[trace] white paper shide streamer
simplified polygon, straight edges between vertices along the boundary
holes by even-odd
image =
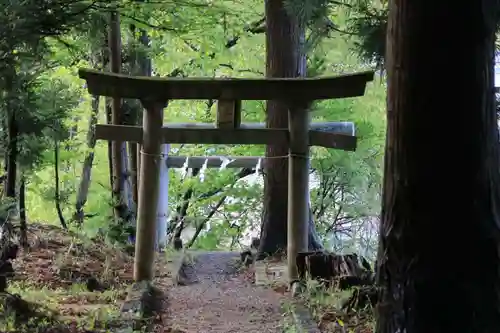
[[[228,165],[234,161],[234,159],[232,159],[222,156],[220,156],[221,164],[219,169],[220,171],[226,169],[227,165]]]
[[[205,159],[205,161],[201,168],[199,173],[200,181],[200,182],[204,182],[205,178],[205,172],[207,168],[208,160],[209,159]]]
[[[259,158],[255,168],[255,172],[257,175],[260,174],[262,167],[262,162],[261,158]]]
[[[181,177],[183,180],[186,176],[188,172],[189,158],[190,157],[187,157],[182,167],[181,173]]]

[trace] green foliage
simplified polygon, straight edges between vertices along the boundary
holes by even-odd
[[[358,145],[355,153],[321,148],[313,148],[313,154],[312,167],[314,171],[312,175],[316,187],[312,189],[311,196],[312,207],[317,226],[325,241],[339,250],[347,246],[354,245],[350,250],[358,252],[362,250],[373,254],[375,250],[375,244],[373,240],[368,241],[368,234],[373,233],[373,221],[378,215],[380,205],[379,196],[381,188],[383,155],[385,139],[385,116],[384,111],[385,87],[378,80],[368,86],[365,96],[351,99],[335,100],[324,102],[318,105],[313,119],[317,121],[335,120],[344,121],[355,121],[358,140]]]
[[[351,16],[347,23],[349,32],[356,37],[354,39],[354,49],[357,51],[361,58],[374,63],[379,67],[383,67],[385,54],[388,8],[386,2],[370,1],[359,1],[350,12]]]
[[[362,60],[374,63],[381,69],[384,64],[386,45],[386,37],[389,9],[387,0],[349,0],[344,3],[343,7],[349,18],[343,25],[346,33],[346,37],[350,36],[353,42],[353,49],[359,55]],[[497,27],[500,23],[500,7],[497,2],[494,7],[489,9],[496,12],[496,17]],[[500,48],[497,41],[497,49]]]
[[[130,58],[146,54],[152,58],[155,74],[163,76],[217,76],[248,77],[263,76],[265,71],[265,41],[262,27],[264,7],[263,1],[237,2],[223,0],[216,2],[192,0],[157,3],[135,2],[94,3],[72,19],[59,9],[53,21],[61,26],[47,35],[45,29],[27,39],[22,39],[24,28],[19,31],[12,29],[0,32],[0,57],[15,65],[0,70],[16,69],[7,73],[15,76],[22,89],[0,98],[2,109],[6,107],[7,98],[11,98],[22,120],[20,145],[21,149],[20,163],[28,174],[27,210],[31,220],[58,221],[53,205],[54,177],[52,145],[55,139],[61,141],[60,162],[61,189],[60,194],[64,216],[71,216],[85,155],[90,150],[86,147],[87,131],[91,106],[89,97],[76,75],[77,67],[107,68],[106,28],[110,9],[118,8],[121,15],[124,63],[123,71],[131,71]],[[377,215],[380,184],[385,118],[383,111],[385,86],[378,82],[370,86],[365,97],[316,103],[313,114],[313,121],[355,121],[360,138],[357,153],[349,153],[319,148],[313,150],[312,168],[314,177],[323,187],[313,187],[311,200],[320,231],[327,240],[326,230],[337,233],[341,224],[335,218],[341,206],[340,219],[349,218],[354,224],[362,224],[365,219]],[[203,182],[197,177],[181,178],[179,170],[170,170],[169,202],[171,215],[182,205],[186,191],[192,191],[184,224],[190,233],[187,242],[197,228],[202,229],[193,247],[202,249],[221,248],[237,248],[248,241],[248,235],[260,229],[263,188],[262,177],[253,175],[240,179],[236,169],[219,170],[209,169]],[[298,15],[301,22],[308,26],[308,76],[337,74],[367,69],[351,51],[359,42],[331,29],[349,25],[355,30],[367,35],[368,28],[362,26],[362,11],[346,13],[345,6],[323,0],[305,2],[287,0],[287,9]],[[106,142],[98,141],[93,151],[95,155],[91,184],[85,210],[89,216],[82,227],[91,237],[102,233],[116,241],[125,242],[131,231],[120,225],[111,223],[111,200]],[[172,101],[165,113],[165,122],[214,122],[216,109],[214,101]],[[201,145],[172,145],[172,154],[183,156],[223,155],[230,156],[264,156],[264,146]],[[261,101],[244,101],[243,106],[243,122],[265,122],[265,103]],[[2,3],[10,18],[4,22],[15,22],[33,3],[27,0],[18,4],[13,13]],[[41,14],[32,21],[26,20],[18,23],[23,27],[46,24],[48,18]],[[143,28],[152,40],[151,48],[146,48],[136,41]],[[105,122],[104,102],[100,102],[99,123]],[[333,190],[341,187],[347,195],[343,198]],[[86,2],[76,2],[67,8],[73,10]],[[0,148],[4,153],[5,141],[0,138]],[[383,48],[373,38],[373,48]],[[16,36],[16,44],[5,38]],[[372,10],[372,17],[383,13]],[[374,51],[365,55],[373,60]],[[5,80],[0,79],[1,87],[5,89]],[[327,194],[322,195],[325,186],[329,186]]]
[[[0,200],[0,227],[11,218],[13,217],[13,213],[16,209],[17,203],[13,198],[2,198],[2,200]]]
[[[136,230],[135,226],[130,224],[125,221],[119,221],[116,223],[110,223],[110,226],[104,230],[100,228],[100,234],[101,234],[112,243],[114,244],[116,243],[122,246],[129,245],[131,240],[136,238],[131,238],[131,236],[135,237]],[[113,216],[110,214],[108,218],[109,221],[113,221]]]
[[[296,0],[287,0],[285,3],[285,7],[290,14],[296,17],[300,25],[309,27],[314,28],[320,26],[324,26],[324,22],[329,12],[329,0],[308,0],[304,1]]]

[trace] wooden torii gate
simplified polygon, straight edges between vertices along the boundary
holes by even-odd
[[[142,128],[138,126],[96,125],[96,139],[135,142],[142,144],[139,183],[139,195],[135,252],[134,279],[138,281],[151,280],[153,276],[153,262],[155,251],[156,218],[161,151],[161,144],[168,143],[203,144],[283,144],[289,146],[288,241],[287,251],[288,263],[288,275],[291,282],[297,280],[298,276],[295,259],[298,252],[306,251],[308,247],[309,172],[309,146],[317,146],[354,151],[356,147],[356,136],[343,133],[333,133],[318,129],[317,123],[310,126],[308,111],[311,102],[318,100],[363,96],[368,82],[373,80],[374,73],[370,71],[336,77],[314,78],[266,78],[250,79],[228,78],[172,78],[138,77],[103,72],[87,69],[79,69],[79,76],[87,82],[89,94],[111,97],[139,99],[145,109]],[[169,101],[174,99],[195,100],[218,99],[217,126],[197,125],[179,125],[163,126],[163,109],[167,107]],[[270,128],[241,124],[241,100],[282,100],[289,105],[289,128]],[[213,160],[208,166],[217,167],[221,164]],[[178,166],[179,161],[171,161],[171,166]]]

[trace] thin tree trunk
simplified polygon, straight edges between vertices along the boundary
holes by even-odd
[[[185,223],[190,202],[194,193],[193,187],[189,187],[184,193],[182,197],[182,201],[181,202],[176,209],[176,213],[174,219],[167,224],[169,224],[168,233],[174,233],[172,238],[180,238],[183,231],[185,227]],[[188,175],[190,177],[196,177],[201,169],[197,168],[193,168]]]
[[[189,242],[184,248],[188,248],[192,247],[198,237],[205,226],[225,202],[228,196],[224,195],[219,199],[219,200],[215,206],[214,206],[206,217],[206,218],[201,221],[196,227],[195,233],[194,234]],[[178,237],[180,238],[180,234]]]
[[[60,188],[59,165],[59,144],[58,140],[55,140],[54,145],[54,165],[55,187],[55,195],[54,199],[57,212],[61,226],[65,229],[67,229],[67,225],[64,217],[62,211],[60,199]]]
[[[112,190],[114,187],[114,180],[113,176],[114,172],[113,159],[113,150],[112,143],[113,142],[109,141],[107,142],[108,158],[109,173],[110,181],[110,186]],[[105,104],[106,120],[107,124],[112,124],[112,117],[111,100],[108,96],[105,99]]]
[[[140,68],[141,75],[146,76],[152,76],[152,62],[150,58],[146,53],[142,53],[138,58],[138,64]],[[149,47],[150,39],[149,39],[147,31],[141,28],[140,37],[140,42],[144,48]],[[139,182],[140,169],[140,165],[141,159],[140,153],[142,150],[141,144],[137,144],[137,149],[138,153],[137,164],[138,177],[137,182]],[[138,125],[142,127],[142,121],[143,117],[139,115],[138,120]]]
[[[130,176],[129,174],[130,179],[133,202],[137,208],[138,200],[138,154],[137,147],[138,149],[138,144],[129,141],[128,146],[128,151],[129,163],[128,167],[130,171]]]
[[[97,124],[99,108],[99,96],[93,95],[92,98],[91,109],[91,113],[89,121],[89,126],[87,136],[87,145],[88,151],[84,160],[82,171],[75,207],[74,219],[77,223],[82,224],[84,220],[84,213],[83,208],[87,201],[91,178],[91,175],[94,157],[94,149],[96,144],[95,131],[95,125]]]
[[[388,119],[382,215],[381,221],[378,278],[381,289],[377,328],[377,333],[447,333],[451,332],[480,333],[497,332],[500,326],[500,189],[498,129],[494,100],[494,47],[496,24],[496,2],[488,0],[470,0],[460,3],[449,0],[431,3],[421,0],[391,0],[387,44],[388,95],[387,99]]]
[[[150,40],[147,32],[145,29],[141,29],[140,32],[139,42],[142,47],[142,51],[138,56],[138,64],[140,75],[145,76],[152,76],[152,61],[147,51],[145,51],[149,49]],[[137,181],[139,185],[140,166],[142,146],[138,143],[137,148],[138,155],[137,162]],[[144,110],[140,107],[138,114],[137,125],[142,126],[143,120],[142,113]]]
[[[8,117],[8,128],[9,138],[8,145],[7,170],[6,185],[5,192],[7,197],[14,198],[16,197],[16,189],[17,167],[17,150],[18,129],[14,112],[12,112]]]
[[[121,153],[122,159],[122,176],[123,174],[122,182],[123,180],[122,187],[122,199],[126,206],[124,206],[127,210],[127,217],[128,215],[127,221],[135,221],[135,216],[134,212],[136,211],[135,204],[133,200],[132,187],[130,175],[130,172],[128,168],[128,164],[129,160],[128,155],[127,144],[123,142],[121,147],[122,151]]]
[[[126,169],[128,162],[126,155],[126,146],[124,142],[114,141],[112,143],[113,181],[112,186],[114,213],[116,219],[124,221],[129,221],[132,217],[130,213],[129,198],[127,191],[127,184],[128,173]],[[108,37],[109,44],[110,62],[111,72],[116,73],[120,73],[121,69],[121,39],[119,15],[117,11],[113,11],[110,15],[109,38]],[[113,125],[123,125],[122,103],[121,98],[116,96],[111,98],[111,116]]]
[[[165,248],[167,241],[168,215],[169,207],[169,169],[166,163],[167,157],[170,151],[170,144],[163,144],[161,147],[162,157],[160,160],[161,165],[160,168],[160,187],[158,199],[157,212],[157,234],[156,243],[157,249]]]
[[[4,151],[3,160],[3,169],[4,173],[2,177],[3,191],[5,191],[7,183],[8,160],[8,149]],[[2,136],[3,142],[4,142],[8,145],[9,140],[8,129],[8,123],[7,118],[9,117],[3,117],[2,124]]]
[[[24,176],[22,176],[21,181],[19,192],[19,200],[20,234],[20,245],[24,248],[28,248],[29,244],[28,245],[27,228],[26,205],[26,199],[25,194],[26,196],[25,185],[25,180]]]
[[[78,132],[78,123],[80,119],[80,117],[73,117],[72,122],[72,126],[70,126],[69,131],[68,139],[66,140],[65,141],[64,149],[67,151],[71,151],[71,141],[74,139]],[[69,160],[66,160],[62,170],[68,174],[71,170],[73,165],[73,179],[76,178],[75,170],[73,161]]]
[[[129,74],[132,75],[151,76],[151,61],[146,50],[149,46],[148,32],[142,29],[139,32],[139,36],[137,39],[137,30],[136,26],[132,24],[129,28],[129,50],[130,54],[129,61]],[[129,176],[133,202],[137,205],[138,201],[138,193],[140,158],[140,145],[135,143],[130,142],[128,145],[128,162]],[[142,125],[142,115],[143,109],[141,104],[134,100],[127,100],[127,125]],[[137,48],[137,44],[141,45],[140,49]]]
[[[7,118],[7,131],[8,135],[7,152],[7,166],[5,190],[6,196],[10,198],[16,198],[17,170],[18,141],[19,131],[16,116],[16,109],[12,100],[14,92],[13,89],[13,75],[7,78],[7,108],[6,112]]]
[[[137,208],[138,202],[138,143],[128,142],[128,168],[130,171],[129,179],[130,179],[133,201]],[[129,66],[129,75],[138,75],[141,73],[138,69],[138,59],[139,53],[137,47],[137,41],[136,34],[137,30],[135,25],[131,24],[129,27],[128,40],[129,58],[128,62]],[[142,113],[142,105],[140,105],[139,101],[133,100],[125,100],[128,109],[128,119],[130,125],[137,125],[139,117]]]

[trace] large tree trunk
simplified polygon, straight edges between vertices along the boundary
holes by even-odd
[[[266,157],[271,157],[264,170],[264,211],[261,232],[261,241],[259,251],[263,256],[286,250],[287,238],[288,158],[271,158],[278,156],[288,156],[288,146],[268,145],[266,149]],[[301,39],[303,32],[298,23],[285,9],[284,0],[265,0],[267,34],[266,32],[266,77],[296,77],[305,75],[304,55],[301,49]],[[266,125],[270,128],[288,128],[288,109],[285,103],[278,101],[268,101]],[[322,246],[317,242],[317,237],[310,237],[309,247],[313,249]],[[314,230],[313,222],[310,218],[310,229]]]
[[[447,0],[432,3],[421,0],[391,0],[388,33],[387,66],[388,80],[388,119],[380,251],[378,272],[381,294],[377,332],[440,333],[451,332],[478,333],[497,332],[500,326],[500,267],[499,240],[500,212],[498,132],[494,101],[494,80],[493,69],[496,8],[491,0],[468,0],[463,3]]]

